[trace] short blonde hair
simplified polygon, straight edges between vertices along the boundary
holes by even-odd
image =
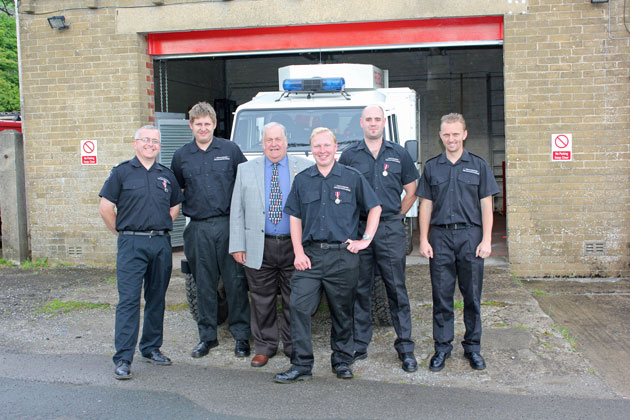
[[[466,128],[466,123],[464,118],[462,114],[456,113],[450,113],[441,117],[440,127],[440,131],[441,131],[442,125],[446,123],[449,124],[460,122],[462,125],[465,132]]]
[[[216,116],[216,112],[210,104],[206,102],[199,102],[190,109],[189,114],[189,119],[191,123],[196,119],[202,117],[209,116],[214,124],[216,124],[217,120]]]
[[[325,127],[316,127],[312,132],[310,138],[310,144],[312,144],[312,141],[314,137],[315,136],[322,133],[328,133],[334,141],[336,143],[338,142],[337,141],[336,137],[332,131],[329,128]]]

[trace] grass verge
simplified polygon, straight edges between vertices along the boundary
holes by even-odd
[[[79,302],[75,301],[63,302],[56,298],[55,300],[48,302],[43,305],[41,309],[38,310],[34,313],[42,313],[53,314],[66,313],[71,311],[87,309],[110,309],[111,307],[109,304],[103,303]]]

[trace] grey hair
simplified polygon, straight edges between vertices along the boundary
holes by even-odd
[[[286,127],[278,122],[273,121],[268,123],[263,127],[263,138],[260,140],[264,140],[265,134],[267,130],[272,128],[275,127],[280,127],[282,132],[282,134],[285,140],[287,140],[287,134]]]
[[[140,128],[136,131],[134,139],[138,140],[140,138],[139,136],[141,131],[144,130],[157,130],[160,135],[161,138],[161,134],[158,128],[152,125],[146,125]]]

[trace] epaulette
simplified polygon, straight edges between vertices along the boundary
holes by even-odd
[[[172,169],[158,162],[157,163],[158,165],[163,168],[171,172],[172,172]]]
[[[481,157],[470,152],[468,152],[470,156],[472,156],[478,159],[484,160],[484,161],[486,160]]]
[[[432,161],[433,160],[440,158],[443,155],[441,154],[438,155],[433,157],[429,159],[425,162],[425,165]]]
[[[346,168],[357,173],[357,174],[361,174],[361,172],[357,169],[351,166],[340,164],[341,165]]]
[[[351,140],[349,141],[340,143],[340,148],[341,152],[342,152],[355,148],[360,144],[362,140]]]
[[[114,166],[114,168],[118,168],[117,167],[123,164],[129,163],[132,160],[125,160],[127,161],[123,161]]]

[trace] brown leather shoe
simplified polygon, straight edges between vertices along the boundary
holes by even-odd
[[[269,359],[269,357],[261,354],[257,354],[252,358],[251,363],[250,363],[252,367],[262,367],[266,365]]]

